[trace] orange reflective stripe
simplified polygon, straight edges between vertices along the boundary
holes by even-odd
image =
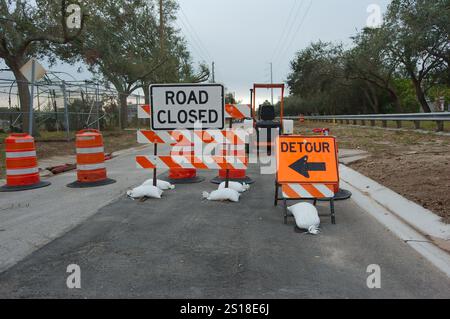
[[[282,185],[282,190],[284,194],[285,194],[287,198],[297,198],[300,196],[288,185]]]
[[[38,164],[37,159],[38,158],[33,157],[35,158],[29,158],[11,159],[7,159],[6,161],[6,165],[8,169],[22,168],[37,167]]]

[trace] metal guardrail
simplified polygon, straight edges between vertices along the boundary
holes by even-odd
[[[350,124],[350,120],[356,125],[360,121],[362,125],[366,125],[366,121],[370,121],[371,126],[375,126],[377,121],[381,121],[384,128],[387,127],[387,121],[396,121],[398,129],[402,127],[402,121],[413,121],[416,129],[420,129],[420,123],[426,121],[435,121],[437,126],[437,131],[444,131],[444,122],[450,121],[450,112],[441,112],[437,113],[418,113],[396,114],[380,114],[358,115],[335,115],[307,116],[287,116],[286,119],[298,120],[302,118],[306,120],[319,121],[333,121]]]

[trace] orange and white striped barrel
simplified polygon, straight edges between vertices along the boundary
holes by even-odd
[[[196,179],[197,177],[197,169],[185,169],[173,168],[169,170],[169,178],[173,181],[178,181]],[[172,156],[195,156],[194,143],[179,143],[172,147],[170,154]]]
[[[6,165],[7,187],[18,187],[34,185],[40,183],[40,178],[35,145],[34,138],[25,133],[23,134],[12,134],[5,139],[6,153]]]
[[[218,148],[220,155],[225,156],[246,157],[246,144],[221,144]],[[246,170],[244,169],[242,170],[236,169],[234,170],[228,170],[228,178],[233,180],[234,179],[246,179]],[[227,177],[227,170],[219,170],[219,178],[225,180]]]
[[[104,144],[102,134],[97,130],[89,129],[79,131],[76,135],[77,175],[78,182],[83,183],[91,183],[103,181],[107,179],[107,174],[105,164]]]

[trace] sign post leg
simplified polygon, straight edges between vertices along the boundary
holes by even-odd
[[[288,214],[288,208],[287,201],[284,197],[283,199],[284,213],[284,224],[288,225],[287,224]]]
[[[277,182],[275,180],[275,192],[274,205],[275,207],[278,206],[278,202],[279,190],[279,186]]]
[[[156,166],[153,171],[153,186],[157,187],[157,171]],[[158,150],[158,144],[155,143],[154,146],[154,155],[157,156]]]
[[[336,224],[335,209],[334,204],[334,200],[335,199],[331,198],[330,203],[331,217],[331,221],[334,226]]]

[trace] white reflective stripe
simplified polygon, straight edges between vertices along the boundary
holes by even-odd
[[[12,159],[13,158],[23,158],[32,157],[36,157],[36,151],[29,151],[27,152],[6,152],[6,158]]]
[[[28,139],[17,139],[16,138],[15,143],[30,143],[34,142],[34,139],[32,138]]]
[[[314,187],[321,193],[328,198],[334,197],[334,192],[329,189],[326,185],[322,184],[313,184]]]
[[[77,137],[77,140],[84,141],[93,140],[96,138],[93,136],[83,136],[81,137]]]
[[[96,147],[92,148],[77,148],[76,150],[77,154],[91,154],[100,153],[104,153],[104,147]]]
[[[150,114],[148,113],[147,112],[143,107],[144,106],[139,105],[137,109],[138,109],[138,118],[141,119],[147,119],[151,118]]]
[[[7,169],[6,171],[6,175],[9,176],[25,175],[38,173],[39,171],[40,170],[36,167],[32,168],[22,169]]]
[[[292,188],[301,198],[314,198],[314,196],[313,196],[302,187],[301,185],[297,184],[289,184],[288,186]]]
[[[105,164],[103,163],[99,164],[93,164],[81,165],[77,165],[77,170],[85,171],[94,170],[103,169],[105,168]]]

